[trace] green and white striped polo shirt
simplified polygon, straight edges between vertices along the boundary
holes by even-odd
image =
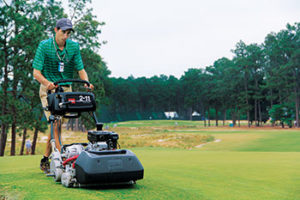
[[[50,38],[39,43],[33,63],[33,68],[41,71],[41,72],[46,79],[53,82],[64,79],[72,79],[73,75],[74,69],[78,71],[82,70],[84,68],[81,57],[80,53],[79,44],[71,40],[67,39],[65,48],[62,50],[60,50],[56,42],[53,43],[54,38]],[[61,62],[57,55],[57,52],[64,63],[64,71],[59,73],[59,62]],[[55,49],[54,44],[56,47]]]

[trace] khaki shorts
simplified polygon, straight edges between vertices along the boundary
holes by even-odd
[[[44,107],[45,109],[48,105],[47,98],[47,87],[41,84],[40,87],[39,94],[41,101],[43,109]],[[66,92],[72,92],[72,87],[66,87],[62,86],[62,87],[65,93]],[[48,111],[44,110],[45,115],[47,120],[49,120],[49,116],[52,114]],[[56,90],[54,89],[50,91],[54,92]]]

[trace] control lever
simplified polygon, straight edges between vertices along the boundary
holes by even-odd
[[[68,102],[59,103],[59,107],[61,108],[65,105],[71,104],[73,102],[71,101],[66,101]]]

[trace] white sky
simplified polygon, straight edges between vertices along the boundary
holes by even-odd
[[[224,57],[232,58],[232,54],[230,50],[234,48],[236,43],[241,40],[247,43],[262,43],[266,35],[271,32],[277,32],[285,28],[287,23],[293,24],[300,21],[300,0],[189,0],[93,0],[92,5],[95,14],[99,20],[106,22],[99,39],[108,41],[108,43],[101,48],[100,54],[104,59],[112,73],[112,77],[127,77],[131,75],[138,77],[144,76],[149,77],[162,74],[169,75],[174,75],[179,78],[189,68],[204,67],[210,65],[219,58]]]

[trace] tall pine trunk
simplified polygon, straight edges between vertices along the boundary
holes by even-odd
[[[210,112],[209,111],[210,109],[208,107],[208,125],[210,128]]]
[[[35,153],[36,146],[38,135],[38,128],[35,128],[34,130],[34,134],[31,150],[31,155],[34,155]]]
[[[13,85],[12,89],[13,99],[12,107],[11,109],[13,117],[13,120],[11,128],[11,139],[12,137],[11,144],[11,153],[10,151],[11,156],[14,156],[15,154],[16,142],[16,136],[17,118],[16,104],[17,100],[17,86],[19,81],[18,70],[18,63],[17,63],[14,61],[12,65],[13,65]],[[14,19],[15,30],[14,28],[14,33],[15,37],[18,36],[19,32],[19,25],[17,21],[15,20]],[[14,4],[15,6],[15,14],[17,15],[19,11],[19,4],[17,0],[15,0]],[[17,56],[18,54],[18,48],[14,47],[16,48],[13,48],[13,52],[14,56]]]
[[[262,126],[263,126],[262,123],[262,118],[261,105],[260,101],[258,101],[258,110],[259,114],[258,112],[259,116],[259,124],[257,125]]]
[[[240,128],[240,111],[238,109],[238,125]],[[249,124],[249,123],[248,122],[248,124]]]
[[[11,108],[12,114],[12,118],[11,135],[11,153],[10,151],[11,156],[13,156],[17,153],[15,152],[16,146],[16,137],[17,119],[17,115],[16,104],[18,100],[17,98],[17,94],[18,76],[16,74],[17,68],[16,70],[16,65],[14,68],[13,91],[12,90],[13,97],[13,102]]]
[[[5,37],[2,44],[3,44],[4,60],[5,58],[4,69],[4,73],[3,75],[4,79],[2,83],[2,90],[3,92],[1,110],[1,116],[5,116],[7,113],[7,103],[8,95],[7,91],[8,87],[8,62],[9,64],[8,57],[8,50],[6,40],[6,34]],[[4,156],[5,149],[7,138],[7,134],[8,124],[2,122],[1,126],[0,145],[0,156]]]
[[[7,128],[5,124],[2,124],[1,129],[0,145],[0,156],[4,156],[5,149],[7,138]]]
[[[218,126],[218,110],[219,109],[215,108],[216,118],[216,126]]]
[[[255,125],[257,128],[258,124],[257,113],[258,107],[257,103],[257,99],[255,97],[254,104],[255,104],[254,108],[255,106],[254,111],[254,117]]]
[[[225,126],[226,116],[226,109],[224,109],[223,114],[223,126]]]
[[[247,115],[248,127],[250,127],[250,114],[249,107],[248,92],[248,80],[246,76],[246,72],[245,70],[244,81],[244,87],[246,95],[245,100],[247,108]],[[247,65],[246,68],[247,70]]]
[[[14,79],[13,94],[13,99],[14,101],[11,108],[12,112],[13,118],[11,129],[11,148],[10,155],[13,156],[17,153],[15,151],[16,147],[16,136],[17,120],[17,113],[16,109],[15,104],[17,101],[17,85],[15,83],[15,77]]]
[[[206,113],[204,107],[202,110],[202,116],[200,117],[204,116],[204,127],[206,127]]]
[[[232,114],[232,120],[233,126],[236,126],[236,111],[237,110],[233,109],[232,110],[231,116]]]
[[[207,111],[203,110],[204,116],[204,126],[206,127],[207,126],[206,117],[206,112]]]
[[[260,125],[259,118],[259,111],[260,107],[258,98],[256,96],[255,99],[255,123],[257,127]],[[255,92],[256,94],[259,93],[259,88],[257,79],[255,76],[255,82],[256,92]]]
[[[16,123],[14,118],[11,129],[11,149],[10,154],[11,156],[15,156],[15,152],[16,140]]]
[[[24,154],[24,150],[26,138],[27,132],[27,128],[24,128],[23,131],[22,140],[20,152],[20,155],[23,155]]]

